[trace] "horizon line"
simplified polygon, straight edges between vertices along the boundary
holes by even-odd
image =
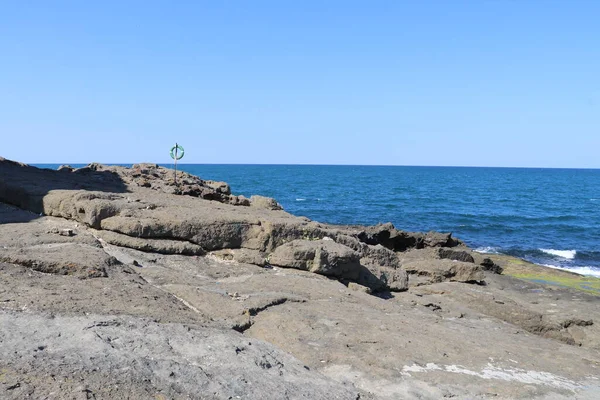
[[[600,170],[600,167],[551,167],[529,166],[493,166],[471,165],[419,165],[397,164],[340,164],[284,163],[201,163],[188,162],[184,163],[176,163],[179,165],[201,165],[224,166],[314,166],[333,167],[337,166],[344,167],[412,167],[435,168],[484,168],[527,169],[559,169],[582,170]],[[172,162],[146,162],[96,162],[105,165],[115,165],[122,166],[146,163],[150,164],[167,165],[176,165]],[[39,165],[88,165],[95,162],[86,163],[76,162],[72,163],[58,162],[41,162],[25,163],[32,166]]]

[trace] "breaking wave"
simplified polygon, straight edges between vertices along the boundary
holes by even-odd
[[[565,250],[545,249],[538,249],[541,251],[547,254],[548,254],[570,260],[575,258],[577,251],[575,250]]]
[[[592,267],[585,266],[577,267],[565,267],[547,264],[542,264],[542,265],[550,268],[563,270],[583,275],[596,277],[600,278],[600,269]]]
[[[473,250],[480,253],[489,254],[501,254],[499,250],[495,247],[490,246],[487,246],[483,247],[479,247]]]

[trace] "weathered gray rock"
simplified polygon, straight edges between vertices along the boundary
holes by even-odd
[[[117,260],[106,255],[102,250],[76,244],[62,247],[41,248],[21,250],[5,249],[0,249],[0,262],[22,265],[31,269],[49,274],[72,275],[82,278],[89,278],[106,277],[108,269],[112,266],[120,264]]]
[[[238,196],[231,195],[229,200],[229,204],[237,206],[250,206],[251,204],[250,199],[249,199],[242,195],[236,195]]]
[[[271,210],[283,210],[283,207],[274,199],[258,195],[254,195],[250,197],[250,204],[252,207],[263,208]]]
[[[389,223],[366,227],[356,233],[356,237],[366,244],[375,245],[380,244],[394,251],[405,251],[412,248],[420,249],[427,247],[454,247],[463,243],[459,240],[452,237],[451,233],[447,233],[429,232],[425,234],[421,233],[414,233],[401,231],[395,228],[393,224]]]
[[[225,182],[209,180],[203,180],[204,184],[220,193],[227,195],[231,194],[230,186]]]
[[[133,237],[107,230],[94,230],[96,236],[113,245],[134,249],[146,252],[152,252],[162,254],[176,254],[198,256],[206,253],[202,247],[196,244],[185,241],[164,239],[142,239],[137,237]]]
[[[101,220],[117,215],[125,206],[127,202],[126,197],[122,195],[101,192],[81,191],[75,192],[63,190],[57,190],[51,192],[42,199],[43,211],[44,215],[57,216],[70,219],[83,223],[94,228],[100,228]]]
[[[475,261],[472,255],[467,251],[463,250],[459,250],[444,248],[438,248],[438,256],[443,259],[448,259],[452,260],[465,262],[474,263]]]
[[[262,400],[271,398],[356,400],[359,396],[356,389],[336,382],[308,368],[300,361],[265,342],[247,338],[234,332],[179,324],[165,324],[112,316],[47,317],[0,311],[0,343],[0,366],[3,380],[8,378],[8,384],[0,385],[0,395],[3,399],[66,397],[106,399],[127,398],[188,398],[227,399],[238,398]]]
[[[348,287],[350,290],[362,292],[367,294],[371,294],[372,292],[371,288],[359,284],[354,282],[349,282],[348,285]]]
[[[372,264],[368,258],[361,258],[361,264],[363,267],[360,272],[357,282],[362,285],[369,287],[372,291],[377,292],[389,290],[392,291],[403,291],[408,289],[409,278],[406,270],[399,267],[394,268]]]
[[[451,233],[443,233],[431,231],[423,235],[423,247],[454,247],[463,243],[460,240],[453,238]]]
[[[265,207],[232,206],[233,199],[224,185],[186,180],[184,173],[178,176],[182,189],[168,183],[174,172],[154,166],[140,167],[139,177],[130,169],[93,164],[72,172],[43,171],[0,159],[0,199],[37,212],[33,213],[0,204],[0,255],[15,257],[0,265],[0,398],[47,397],[70,398],[236,398],[339,398],[384,399],[409,398],[598,398],[597,367],[600,363],[600,329],[597,297],[485,272],[485,287],[463,284],[483,278],[483,256],[473,253],[476,263],[440,259],[440,251],[458,243],[449,235],[400,232],[390,225],[377,228],[329,226]],[[297,240],[342,249],[342,253],[315,251],[312,260],[331,274],[344,254],[351,254],[346,260],[359,261],[358,275],[351,279],[328,276],[293,268],[263,267],[266,255]],[[60,265],[51,274],[35,271],[32,261],[81,262],[75,274],[60,275]],[[81,280],[98,263],[116,259],[120,264],[104,266],[106,277]],[[470,253],[466,247],[452,247],[451,251]],[[253,347],[262,340],[271,343],[265,347]],[[205,256],[197,256],[204,247],[211,252]],[[73,236],[58,234],[64,230],[73,231]],[[301,252],[306,262],[312,258]]]
[[[240,263],[247,264],[251,264],[259,266],[264,266],[267,264],[266,257],[267,259],[267,254],[261,251],[242,248],[238,249],[227,249],[217,250],[210,253],[210,254],[218,259],[225,261],[234,261]]]
[[[374,245],[380,244],[394,251],[404,251],[409,248],[418,247],[421,243],[420,238],[398,230],[390,222],[385,224],[379,224],[375,226],[365,228],[357,234],[358,239],[367,244]]]
[[[293,268],[304,270],[324,275],[353,280],[358,278],[360,270],[360,257],[358,253],[347,247],[332,240],[296,240],[277,247],[274,252],[269,255],[268,260],[269,264],[282,267]]]
[[[403,263],[403,268],[412,276],[410,283],[416,285],[428,283],[434,283],[446,281],[451,281],[471,283],[481,283],[485,280],[482,267],[476,264],[444,259],[433,259],[431,260],[422,260]]]
[[[230,187],[224,182],[205,180],[182,171],[176,172],[154,164],[143,163],[133,165],[131,170],[115,169],[123,178],[128,184],[152,189],[163,193],[184,195],[222,202],[228,204],[230,197]],[[97,169],[112,168],[101,166]]]
[[[61,234],[61,232],[75,232],[69,223],[59,221],[51,223],[45,216],[29,223],[7,223],[0,217],[0,262],[21,265],[33,270],[50,274],[71,275],[84,279],[89,278],[106,277],[111,270],[120,265],[119,261],[104,252],[97,240],[87,232],[68,235]],[[5,207],[0,204],[0,209]]]

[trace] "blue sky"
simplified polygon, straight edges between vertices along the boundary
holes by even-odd
[[[88,163],[169,162],[169,149],[176,140],[186,148],[186,163],[266,163],[571,167],[600,168],[600,1],[505,0],[451,1],[258,1],[120,2],[5,1],[0,3],[0,156],[30,163]]]

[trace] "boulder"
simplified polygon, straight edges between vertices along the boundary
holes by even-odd
[[[229,204],[237,206],[250,206],[251,204],[250,200],[244,196],[242,195],[230,195]]]
[[[404,251],[409,248],[416,247],[418,244],[418,238],[405,232],[397,230],[392,223],[387,223],[383,224],[379,224],[375,226],[367,227],[363,230],[357,233],[357,238],[366,244],[373,245],[381,244],[387,248],[396,251]]]
[[[381,245],[371,246],[367,245],[362,248],[360,253],[363,259],[367,264],[371,265],[375,265],[384,267],[388,267],[394,269],[400,268],[401,264],[396,253]]]
[[[485,271],[489,271],[497,274],[501,274],[503,272],[503,268],[500,266],[496,264],[489,258],[484,258],[481,262],[480,264],[483,268]]]
[[[374,292],[386,290],[397,291],[403,291],[408,289],[408,275],[405,270],[401,268],[401,264],[396,253],[381,245],[372,246],[370,245],[365,245],[361,250],[361,263],[369,272],[365,271],[359,278],[358,282],[371,288]]]
[[[443,233],[431,231],[424,235],[423,240],[423,247],[454,247],[463,243],[460,240],[453,238],[451,233]]]
[[[250,197],[250,204],[252,207],[261,208],[272,210],[283,210],[283,207],[275,200],[271,198],[263,196],[258,195],[254,195]]]
[[[472,255],[468,252],[464,250],[457,250],[445,248],[439,248],[438,251],[438,256],[442,259],[448,259],[452,260],[465,262],[474,263],[475,261]]]
[[[361,261],[362,268],[358,278],[356,281],[360,284],[369,287],[373,292],[390,291],[403,291],[408,289],[408,283],[409,279],[406,270],[399,268],[401,267],[395,268],[383,266],[371,263],[371,260],[367,258],[362,258]]]
[[[204,180],[204,185],[208,186],[208,187],[213,189],[218,192],[226,195],[230,195],[231,193],[230,186],[225,182],[209,180]]]
[[[484,279],[483,268],[477,264],[445,259],[429,259],[425,260],[415,260],[403,264],[403,268],[411,275],[411,284],[415,285],[436,283],[446,281],[451,281],[471,283],[482,283]]]
[[[356,280],[359,276],[360,266],[360,258],[359,254],[348,247],[330,240],[294,240],[275,249],[268,258],[268,262],[272,265],[289,268],[293,268],[310,271],[319,274],[352,280]]]

